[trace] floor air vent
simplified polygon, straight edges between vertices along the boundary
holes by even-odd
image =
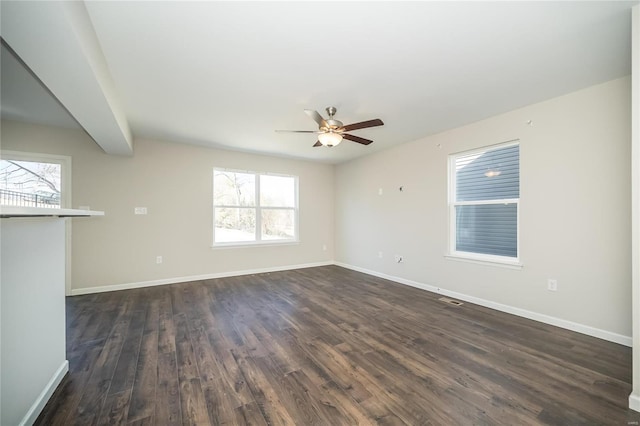
[[[438,300],[442,301],[448,304],[454,305],[455,306],[459,306],[463,305],[463,302],[462,302],[444,297],[442,297],[438,299]]]

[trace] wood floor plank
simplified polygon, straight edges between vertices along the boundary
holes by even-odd
[[[107,395],[100,414],[97,421],[97,425],[119,425],[125,423],[128,415],[131,393],[131,389],[127,389],[120,392]]]
[[[235,417],[232,421],[225,423],[220,424],[236,425],[259,426],[267,426],[268,424],[262,415],[258,406],[257,402],[253,402],[239,407],[235,410]]]
[[[67,353],[71,369],[36,421],[36,425],[81,425],[100,424],[145,425],[356,425],[445,424],[506,425],[631,424],[640,422],[640,414],[627,409],[631,375],[631,349],[566,330],[467,303],[457,307],[442,303],[435,294],[335,266],[324,266],[67,298]]]
[[[152,418],[155,410],[155,406],[157,387],[158,349],[158,330],[151,328],[146,330],[142,338],[140,354],[136,366],[136,372],[135,381],[132,388],[130,405],[127,419],[130,421],[142,420],[146,418]],[[157,313],[153,320],[157,325]]]
[[[293,425],[297,423],[294,421],[295,413],[290,413],[285,407],[277,388],[274,388],[266,374],[257,366],[252,358],[243,356],[234,352],[234,357],[246,380],[246,382],[259,408],[268,425]]]
[[[186,317],[184,314],[179,314],[174,316],[174,322],[176,330],[175,342],[176,346],[178,372],[178,376],[181,383],[193,379],[199,379],[199,373],[197,367],[196,358],[188,329]]]
[[[108,393],[115,370],[124,344],[128,335],[137,335],[144,322],[144,311],[133,311],[130,316],[124,317],[117,321],[109,337],[105,342],[103,349],[95,363],[90,377],[77,408],[77,424],[91,424],[95,422],[97,417],[101,412],[103,405]],[[124,370],[130,371],[128,367]]]
[[[158,381],[155,399],[153,401],[155,404],[155,410],[154,417],[158,424],[165,425],[178,425],[182,423],[182,417],[180,399],[180,389],[179,385],[177,364],[175,352],[160,352],[158,355],[157,380]]]
[[[180,381],[180,395],[182,418],[182,424],[195,426],[211,424],[208,413],[201,385],[200,380],[196,378]]]
[[[153,417],[153,416],[149,417],[128,422],[127,425],[134,426],[155,426],[159,423],[156,423]]]
[[[138,312],[122,346],[122,348],[118,357],[116,367],[109,386],[109,394],[119,394],[126,390],[131,390],[135,379],[137,364],[140,350],[140,346],[143,334],[143,323],[142,323],[144,312]]]

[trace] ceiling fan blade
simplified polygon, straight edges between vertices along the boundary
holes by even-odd
[[[317,147],[322,146],[322,143],[319,141],[317,141],[313,146],[313,147]]]
[[[311,118],[321,127],[326,127],[328,128],[329,126],[322,116],[316,111],[314,110],[309,110],[305,109],[304,112]]]
[[[370,120],[362,122],[351,124],[344,126],[339,130],[343,131],[349,131],[366,128],[384,125],[384,123],[379,119],[372,119],[374,120]]]
[[[298,133],[316,133],[314,134],[324,133],[320,131],[295,130],[275,130],[275,132],[279,132]]]
[[[374,141],[348,134],[342,134],[343,138],[352,141],[365,145],[369,145]]]

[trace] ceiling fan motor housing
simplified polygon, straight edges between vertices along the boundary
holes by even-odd
[[[321,127],[321,130],[326,131],[330,131],[335,130],[343,126],[343,123],[337,120],[331,119],[325,120],[326,124],[327,122],[328,127]]]

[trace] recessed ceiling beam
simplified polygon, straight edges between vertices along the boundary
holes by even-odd
[[[131,155],[133,151],[131,133],[125,115],[120,106],[109,70],[93,27],[83,2],[48,2],[2,1],[1,34],[3,39],[61,103],[104,151],[109,154]]]

